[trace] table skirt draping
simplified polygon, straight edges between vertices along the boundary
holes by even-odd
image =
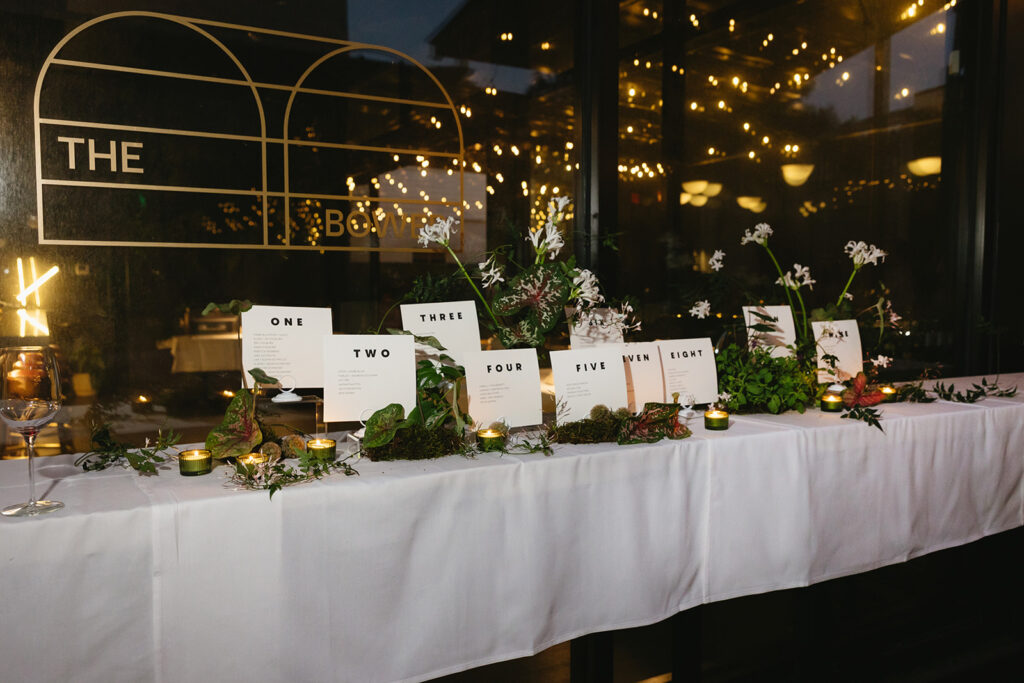
[[[122,470],[82,474],[66,455],[39,462],[41,488],[68,508],[37,520],[0,520],[0,614],[6,627],[0,646],[5,681],[376,681],[421,680],[531,653],[587,633],[649,624],[704,602],[798,586],[880,567],[1023,525],[1024,400],[1013,397],[965,405],[946,403],[883,405],[885,431],[820,413],[738,417],[727,432],[705,432],[698,423],[690,440],[631,446],[559,446],[553,454],[453,456],[432,461],[357,464],[360,477],[338,476],[268,495],[229,489],[222,474],[184,479],[171,469],[151,478]],[[24,461],[0,462],[0,504],[20,501],[26,494]]]

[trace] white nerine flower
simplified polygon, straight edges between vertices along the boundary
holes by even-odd
[[[745,231],[744,237],[741,238],[741,245],[745,245],[751,242],[754,242],[765,247],[768,237],[774,233],[767,223],[760,223],[755,226],[753,234],[749,229]]]
[[[888,253],[873,245],[869,245],[862,241],[849,241],[844,248],[844,252],[854,261],[854,267],[858,269],[866,264],[876,265],[886,257]]]
[[[891,300],[886,300],[885,312],[888,313],[889,319],[890,324],[894,325],[894,326],[898,324],[902,317],[896,313],[893,309]]]
[[[497,263],[493,255],[485,261],[478,264],[482,279],[482,284],[486,289],[499,282],[504,282],[503,271],[502,267]]]
[[[436,222],[432,225],[420,228],[419,234],[418,243],[424,247],[428,247],[431,242],[435,242],[443,246],[447,246],[450,241],[452,232],[454,231],[453,224],[456,221],[454,215],[447,218],[437,218]]]
[[[893,358],[882,355],[878,355],[876,359],[869,359],[869,361],[876,367],[888,368]]]
[[[599,283],[594,273],[587,269],[580,269],[577,274],[573,279],[573,285],[578,291],[577,297],[580,304],[585,304],[589,306],[594,306],[604,301],[604,297],[600,292]],[[578,304],[578,308],[582,307]]]
[[[711,314],[711,306],[708,300],[700,300],[702,301],[697,301],[689,311],[690,316],[700,319],[705,319]]]
[[[721,403],[727,403],[732,397],[731,393],[725,392],[720,392],[717,396],[717,401]]]
[[[811,290],[817,281],[811,278],[809,267],[802,266],[798,263],[794,263],[794,267],[793,273],[788,272],[776,280],[776,284],[784,286],[791,289],[796,290],[803,286],[808,286]]]
[[[710,258],[708,264],[711,269],[717,272],[719,270],[724,266],[723,259],[726,254],[724,251],[716,249]]]
[[[847,292],[844,294],[844,298],[848,300],[853,301],[854,297],[851,293]]]

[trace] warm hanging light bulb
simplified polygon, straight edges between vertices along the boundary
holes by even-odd
[[[784,181],[789,185],[795,187],[803,185],[808,179],[814,170],[814,164],[785,164],[781,166],[781,169]]]
[[[695,180],[693,181],[689,181],[682,183],[684,191],[693,195],[702,194],[707,188],[709,183],[705,180]]]
[[[941,172],[941,165],[942,160],[940,156],[930,156],[916,159],[907,162],[907,166],[911,173],[916,176],[922,176],[935,175]]]

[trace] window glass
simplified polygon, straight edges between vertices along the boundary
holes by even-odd
[[[520,5],[439,0],[358,0],[303,3],[300,11],[266,3],[190,5],[191,21],[178,16],[180,3],[150,2],[140,10],[110,17],[123,3],[95,0],[57,11],[20,2],[0,9],[0,147],[0,335],[5,343],[30,340],[57,345],[65,368],[68,403],[60,433],[51,429],[40,438],[40,453],[87,449],[90,422],[113,421],[116,434],[140,440],[162,426],[175,428],[187,442],[200,440],[221,417],[232,390],[239,386],[237,319],[199,315],[208,302],[237,298],[270,305],[326,306],[332,308],[335,331],[353,333],[401,324],[393,305],[426,273],[436,276],[415,292],[423,299],[470,298],[462,283],[441,279],[451,271],[444,253],[418,246],[415,229],[438,216],[458,214],[463,224],[452,243],[467,264],[500,243],[523,249],[524,232],[553,195],[569,193],[578,169],[575,149],[574,2],[553,4],[539,23]],[[301,428],[312,428],[312,410],[304,407],[284,416]],[[5,458],[22,454],[16,437],[3,442]],[[23,303],[15,296],[54,271]],[[37,79],[39,147],[35,147]]]

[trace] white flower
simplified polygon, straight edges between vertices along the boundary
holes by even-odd
[[[564,245],[562,234],[554,224],[548,224],[545,228],[544,248],[550,259],[554,259]]]
[[[873,245],[869,245],[862,241],[855,242],[850,240],[844,248],[844,252],[853,260],[855,269],[858,269],[866,264],[876,265],[886,257],[888,253]]]
[[[436,222],[432,225],[420,228],[418,242],[424,247],[428,247],[432,241],[444,246],[449,244],[453,230],[454,216],[446,218],[437,218]]]
[[[877,358],[868,360],[876,367],[888,368],[893,358],[882,355],[879,355]]]
[[[731,393],[725,392],[720,392],[717,397],[717,401],[721,403],[727,403],[732,397]]]
[[[755,226],[753,234],[749,229],[745,231],[744,237],[741,238],[741,245],[745,245],[751,242],[754,242],[765,247],[768,237],[774,233],[767,223],[760,223]]]
[[[809,267],[802,266],[798,263],[794,263],[793,269],[793,273],[788,272],[776,280],[776,284],[784,286],[791,289],[796,290],[803,286],[808,286],[811,290],[817,281],[811,278]]]
[[[482,284],[486,289],[499,282],[504,282],[503,271],[502,267],[495,261],[493,254],[484,262],[478,263],[478,267],[481,273],[482,280]]]
[[[851,293],[847,292],[844,294],[844,298],[851,301],[854,300],[854,296]]]
[[[634,310],[631,304],[624,301],[618,309],[610,309],[607,318],[607,327],[619,328],[624,333],[628,331],[639,331],[641,328],[641,323],[634,315]]]
[[[697,301],[689,311],[690,316],[700,319],[704,319],[710,315],[711,311],[711,306],[708,300],[700,300],[702,301]]]
[[[576,295],[581,304],[585,304],[589,306],[593,306],[604,301],[604,297],[600,292],[599,283],[594,273],[586,269],[580,269],[577,274],[573,279],[573,285],[579,291]]]
[[[726,254],[724,251],[716,249],[710,258],[708,264],[711,269],[717,272],[723,267],[723,259]]]
[[[887,300],[886,303],[885,312],[888,313],[889,319],[890,324],[897,326],[902,317],[896,313],[893,309],[891,300]]]

